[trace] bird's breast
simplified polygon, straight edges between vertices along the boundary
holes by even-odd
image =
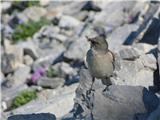
[[[103,78],[110,77],[113,73],[113,62],[111,58],[112,56],[109,54],[108,53],[102,54],[92,50],[89,50],[87,54],[87,58],[88,68],[90,72],[92,75],[93,76],[97,78]]]

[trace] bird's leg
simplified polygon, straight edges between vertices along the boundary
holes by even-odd
[[[95,81],[95,77],[92,77],[92,82],[91,87],[91,91],[93,91],[93,88],[92,90],[93,86],[93,85]]]
[[[102,79],[102,84],[106,85],[106,89],[105,87],[104,91],[107,90],[108,90],[108,88],[111,84],[112,86],[112,83],[110,79],[111,78],[104,78],[106,79]]]
[[[93,91],[94,91],[93,87],[94,81],[95,83],[95,78],[93,76],[92,79],[91,88],[86,92],[89,94]]]

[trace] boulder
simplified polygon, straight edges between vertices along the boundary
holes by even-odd
[[[140,60],[141,60],[144,66],[145,67],[149,68],[153,70],[156,70],[157,68],[157,64],[156,63],[157,61],[154,55],[152,54],[145,54],[147,55],[142,55],[140,56]]]
[[[97,90],[96,90],[94,94],[93,109],[92,111],[93,117],[96,120],[104,119],[111,120],[117,120],[115,119],[124,120],[130,120],[135,119],[141,112],[141,114],[149,112],[150,113],[154,111],[157,107],[159,103],[159,101],[157,97],[153,93],[148,91],[147,89],[143,87],[125,86],[110,86],[108,90],[106,90],[102,95],[101,91]]]
[[[121,47],[122,45],[128,37],[130,33],[138,29],[138,25],[134,24],[125,24],[125,25],[118,27],[109,35],[111,36],[108,36],[107,40],[109,45],[109,49],[115,52],[117,52],[123,47]]]
[[[17,45],[11,45],[8,40],[5,40],[4,44],[5,48],[5,52],[2,56],[2,60],[1,62],[2,68],[2,72],[5,73],[13,72],[13,70],[17,69],[19,67],[23,66],[23,49]]]
[[[150,52],[151,50],[156,48],[156,46],[150,44],[144,43],[135,43],[137,44],[133,44],[132,47],[138,49],[138,51],[142,53],[142,54]]]
[[[55,78],[42,77],[38,80],[37,85],[47,88],[51,88],[54,89],[60,86],[64,85],[65,80],[62,78],[55,77]]]
[[[25,67],[21,67],[15,70],[13,74],[13,76],[11,76],[10,81],[13,81],[13,85],[11,86],[19,86],[26,83],[28,78],[30,77],[30,72],[31,68],[28,66],[23,66]]]
[[[59,27],[67,29],[72,29],[82,24],[81,23],[79,20],[78,20],[70,16],[64,15],[62,16],[61,17],[59,23]]]
[[[50,2],[50,0],[45,0],[47,1],[40,0],[40,5],[43,6],[47,6]]]
[[[76,73],[77,73],[75,69],[71,67],[68,63],[64,62],[59,62],[61,63],[58,63],[52,67],[58,72],[58,74],[62,77],[66,77],[68,75],[76,75]]]
[[[25,114],[42,113],[51,113],[57,115],[55,116],[59,118],[61,117],[68,113],[72,108],[74,103],[73,98],[74,100],[75,94],[75,89],[76,89],[78,84],[74,84],[69,87],[65,86],[63,88],[51,89],[43,89],[38,95],[37,99],[33,100],[26,104],[18,108],[8,112],[7,113],[8,116],[20,114]]]
[[[2,54],[1,68],[3,73],[6,74],[7,74],[14,71],[14,70],[20,66],[22,65],[20,63],[13,54],[4,54],[3,56]]]
[[[83,10],[90,11],[100,12],[101,10],[102,9],[98,6],[96,6],[95,2],[91,1],[87,1],[83,7],[81,8],[82,12]]]
[[[22,14],[24,14],[24,17],[25,15],[28,19],[29,20],[37,21],[41,19],[40,18],[46,14],[47,13],[46,9],[45,9],[41,7],[35,6],[31,6],[33,7],[30,7],[24,10]]]
[[[120,60],[120,69],[116,70],[115,71],[115,75],[112,77],[111,78],[112,82],[117,85],[124,85],[139,86],[143,86],[148,88],[149,86],[153,86],[154,84],[154,79],[153,77],[154,73],[152,69],[148,68],[145,67],[142,60],[140,59],[138,59],[134,61],[122,60]],[[157,63],[153,63],[155,67],[156,64]]]
[[[19,86],[14,86],[10,88],[6,88],[2,86],[2,110],[7,110],[11,107],[13,99],[21,93],[21,91],[28,89],[28,86],[25,84],[23,84]]]
[[[19,42],[18,45],[22,50],[23,48],[24,54],[24,55],[28,55],[32,57],[33,60],[36,60],[39,56],[38,51],[37,53],[38,49],[38,45],[33,41],[29,39],[28,40],[23,42]]]
[[[120,57],[125,60],[134,60],[138,58],[139,58],[140,54],[136,49],[132,48],[125,48],[127,49],[123,49],[119,51]]]
[[[27,55],[25,55],[23,59],[24,59],[24,64],[27,65],[32,65],[32,64],[34,61],[31,56]]]
[[[159,120],[160,118],[160,104],[157,109],[151,113],[147,119],[148,120]]]
[[[6,1],[2,2],[2,11],[4,11],[8,10],[11,6],[12,5],[10,1]]]
[[[55,35],[53,34],[58,34],[60,32],[60,28],[59,27],[50,25],[51,26],[46,25],[42,27],[39,31],[39,32],[34,35],[34,39],[38,39],[42,37],[53,38],[54,38]]]
[[[101,81],[96,79],[92,86],[92,78],[88,70],[82,69],[80,72],[80,82],[78,87],[76,91],[76,95],[75,102],[74,110],[72,118],[75,119],[77,118],[82,119],[88,119],[86,120],[93,118],[97,120],[106,120],[104,119],[110,120],[114,120],[118,119],[123,120],[133,120],[131,119],[140,120],[137,118],[142,118],[142,116],[146,118],[146,117],[142,115],[148,115],[148,113],[152,113],[155,109],[156,110],[159,104],[159,100],[157,96],[144,87],[140,86],[117,85],[112,85],[107,88],[101,82]]]
[[[32,67],[34,71],[39,68],[44,67],[48,67],[52,64],[59,59],[63,58],[62,57],[63,52],[65,51],[65,46],[64,48],[63,44],[61,44],[58,42],[54,40],[55,41],[53,41],[50,43],[46,45],[46,44],[41,43],[42,46],[40,47],[46,47],[44,48],[39,48],[38,51],[40,58],[35,61],[32,66]]]
[[[83,61],[84,57],[85,57],[88,50],[90,46],[88,40],[87,42],[86,38],[80,38],[76,40],[72,43],[70,45],[68,49],[64,54],[64,57],[68,59],[74,60],[78,60]]]

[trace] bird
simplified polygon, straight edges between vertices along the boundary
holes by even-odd
[[[89,71],[92,77],[92,84],[91,89],[95,80],[95,78],[100,79],[101,79],[102,83],[108,87],[108,86],[112,85],[110,78],[113,74],[115,67],[114,65],[115,61],[115,56],[112,51],[109,50],[108,46],[108,42],[107,42],[105,37],[101,35],[90,38],[86,36],[87,39],[90,43],[90,48],[87,53],[86,56],[86,60],[88,68]]]

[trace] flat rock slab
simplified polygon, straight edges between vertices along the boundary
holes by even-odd
[[[42,113],[38,114],[33,114],[19,115],[15,115],[8,118],[8,120],[56,120],[56,119],[55,115],[48,113]]]
[[[156,109],[159,103],[159,99],[153,94],[146,89],[146,88],[138,86],[134,87],[135,86],[116,86],[112,85],[114,86],[110,86],[109,89],[102,94],[101,90],[96,90],[94,95],[93,108],[92,113],[95,120],[131,120],[137,116],[144,113],[150,113]]]

